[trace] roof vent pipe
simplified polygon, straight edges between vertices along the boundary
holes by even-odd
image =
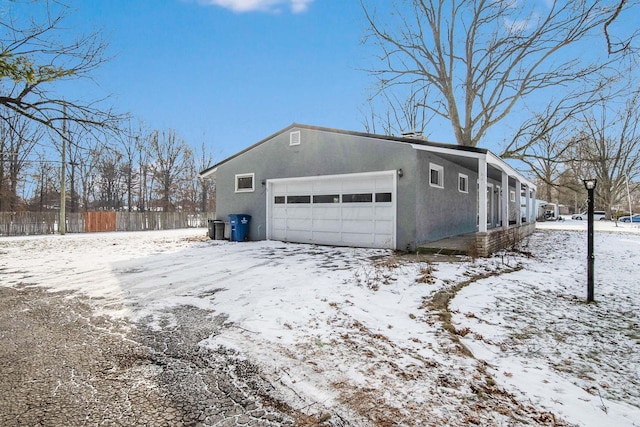
[[[407,138],[418,139],[422,140],[426,140],[426,138],[424,137],[422,132],[414,131],[410,131],[412,132],[405,132],[401,134],[402,137]]]

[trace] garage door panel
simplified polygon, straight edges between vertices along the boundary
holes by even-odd
[[[390,207],[384,207],[376,206],[375,209],[374,217],[377,219],[391,220],[395,217],[393,208],[389,206]]]
[[[342,187],[342,191],[345,193],[356,192],[369,191],[373,189],[372,183],[375,182],[372,178],[364,178],[361,177],[343,181]]]
[[[286,209],[277,207],[272,209],[272,218],[280,218],[285,219],[287,216]]]
[[[294,230],[288,229],[286,234],[286,238],[281,240],[283,240],[291,242],[312,243],[312,235],[311,231],[307,230]]]
[[[292,219],[303,219],[310,218],[311,216],[311,207],[301,207],[291,208],[291,207],[286,210],[286,217]]]
[[[312,188],[314,194],[327,194],[340,193],[342,188],[341,181],[336,179],[326,179],[328,180],[316,181],[314,182]]]
[[[373,234],[353,233],[346,233],[342,232],[342,241],[347,244],[357,246],[372,247],[374,243],[374,239]]]
[[[366,220],[373,219],[375,212],[373,206],[350,206],[348,207],[344,207],[342,211],[342,218],[346,220]]]
[[[280,229],[272,228],[271,231],[271,238],[275,240],[286,240],[286,229]]]
[[[329,242],[336,242],[340,241],[341,237],[341,233],[332,231],[320,231],[314,230],[313,235],[313,243],[324,244],[336,244],[334,243],[326,243]]]
[[[287,230],[297,230],[295,231],[304,230],[311,230],[312,223],[311,219],[291,219],[287,221]]]
[[[313,215],[314,219],[319,218],[325,220],[330,220],[335,221],[340,220],[341,216],[341,208],[339,205],[334,207],[325,207],[322,205],[314,205],[313,210]]]
[[[374,220],[364,221],[355,221],[345,220],[342,224],[342,232],[372,233],[374,225]]]
[[[287,228],[287,222],[286,218],[279,218],[271,220],[271,227],[275,230],[286,230]]]
[[[392,244],[392,237],[388,235],[375,235],[374,240],[373,247],[391,248]]]
[[[313,184],[310,182],[299,181],[296,181],[285,184],[284,189],[285,192],[290,195],[295,194],[310,194],[313,188]]]
[[[313,224],[312,224],[314,232],[319,231],[327,232],[330,231],[335,231],[339,233],[340,230],[336,228],[339,226],[340,222],[335,220],[329,219],[313,219]]]
[[[347,175],[278,181],[270,184],[269,238],[279,240],[308,243],[369,247],[395,248],[395,181],[393,173],[384,172],[355,176]]]
[[[383,221],[377,220],[376,222],[375,220],[374,231],[377,234],[392,234],[393,230],[393,222],[391,221]]]
[[[375,185],[376,192],[377,191],[381,191],[385,189],[386,188],[389,192],[393,189],[392,181],[388,180],[388,176],[384,176],[380,175],[376,176],[372,179]]]

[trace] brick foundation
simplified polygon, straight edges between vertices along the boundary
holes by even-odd
[[[485,257],[501,249],[510,248],[514,246],[523,239],[535,231],[535,222],[523,224],[519,226],[510,226],[507,228],[498,228],[490,230],[486,232],[480,232],[476,233],[476,250],[478,256]]]

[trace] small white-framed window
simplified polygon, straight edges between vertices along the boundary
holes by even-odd
[[[434,187],[440,188],[444,188],[444,168],[438,164],[429,163],[429,184]]]
[[[510,190],[510,202],[515,202],[515,196],[516,194],[514,190]]]
[[[290,146],[293,146],[300,145],[301,141],[301,132],[299,131],[294,131],[290,132]]]
[[[235,174],[235,192],[253,192],[255,185],[255,173],[248,173],[244,174]]]
[[[459,192],[466,193],[468,193],[468,175],[467,175],[460,173],[458,175],[458,188]]]

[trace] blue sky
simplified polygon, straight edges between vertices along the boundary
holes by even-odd
[[[295,122],[349,130],[364,131],[366,99],[375,81],[366,71],[376,60],[371,46],[361,44],[368,26],[358,0],[75,0],[76,9],[65,25],[71,30],[81,32],[101,28],[110,46],[109,53],[114,57],[94,74],[97,85],[77,84],[77,93],[95,98],[110,94],[112,103],[117,110],[130,113],[152,129],[173,129],[192,146],[197,147],[204,141],[217,162]],[[493,136],[480,143],[498,154],[504,138],[513,132],[513,121],[505,120],[493,129]],[[446,124],[440,127],[432,122],[428,137],[434,141],[454,143],[452,131]],[[602,35],[597,32],[597,52],[606,52]],[[637,16],[627,13],[626,19],[637,29]],[[390,0],[375,0],[377,7],[389,6]]]
[[[90,89],[112,95],[112,103],[119,110],[129,112],[152,128],[174,129],[190,144],[198,147],[204,139],[218,161],[295,122],[352,130],[364,130],[361,109],[373,80],[363,69],[373,59],[361,43],[366,27],[359,1],[348,0],[111,0],[75,2],[76,10],[67,24],[77,25],[81,29],[102,28],[114,57],[94,74],[98,86]]]

